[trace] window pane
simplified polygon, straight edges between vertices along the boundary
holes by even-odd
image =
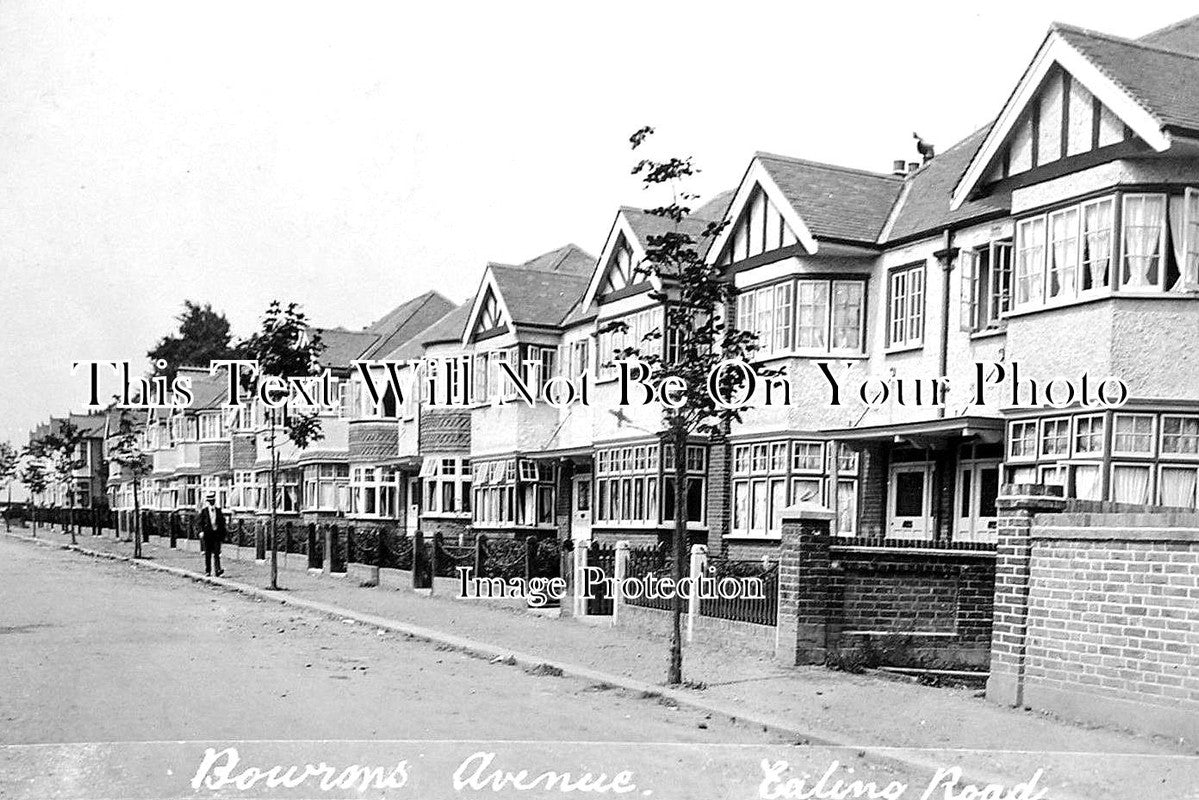
[[[864,284],[860,282],[850,282],[838,281],[833,283],[833,335],[832,347],[837,350],[862,351],[862,339],[864,291]]]
[[[1124,253],[1121,278],[1121,288],[1132,289],[1150,289],[1158,287],[1161,281],[1161,248],[1165,217],[1165,197],[1154,195],[1129,195],[1124,197],[1123,218],[1123,231]]]
[[[924,517],[924,482],[925,476],[923,472],[904,471],[896,474],[895,485],[896,489],[895,504],[895,517]]]
[[[828,322],[829,284],[822,281],[799,281],[797,291],[797,305],[796,346],[800,349],[826,349],[826,334]]]

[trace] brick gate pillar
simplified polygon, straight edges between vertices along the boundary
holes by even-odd
[[[776,660],[787,665],[823,664],[827,651],[827,632],[830,572],[830,529],[834,515],[833,511],[817,503],[801,502],[784,510],[782,517],[782,536],[780,558],[778,617],[776,631]]]
[[[990,665],[986,696],[989,701],[1008,706],[1021,706],[1023,702],[1023,682],[1024,678],[1031,551],[1031,529],[1034,516],[1039,513],[1061,512],[1065,506],[1062,487],[1027,484],[1009,484],[1003,486],[997,502],[998,512],[995,587]]]

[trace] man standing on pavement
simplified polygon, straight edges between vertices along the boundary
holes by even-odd
[[[223,573],[220,560],[221,544],[226,534],[226,523],[223,511],[215,505],[216,497],[215,492],[208,492],[205,499],[206,503],[200,517],[201,545],[205,554],[205,567],[206,575],[212,575],[214,566],[216,576],[220,577]]]

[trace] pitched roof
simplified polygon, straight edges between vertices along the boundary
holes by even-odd
[[[1147,112],[1163,126],[1199,132],[1199,56],[1173,50],[1146,42],[1127,39],[1055,22],[1051,29],[1098,67],[1104,74],[1136,100]]]
[[[675,223],[668,218],[652,214],[643,209],[622,206],[621,210],[642,247],[649,247],[649,237],[662,235],[675,229]],[[711,221],[718,221],[719,217],[700,217],[696,212],[681,221],[678,226],[679,233],[689,234],[698,246],[700,257],[704,256],[712,243],[712,238],[703,239],[701,235]]]
[[[1195,15],[1145,35],[1137,39],[1142,43],[1175,51],[1195,54],[1199,52],[1199,15]]]
[[[191,378],[191,390],[194,397],[189,409],[194,411],[199,410],[216,408],[222,405],[227,398],[227,376],[222,373],[217,375],[212,375],[208,369],[181,367],[179,372],[184,373]]]
[[[470,310],[470,303],[465,303],[452,309],[428,327],[414,335],[391,352],[382,357],[391,360],[404,360],[421,358],[424,346],[440,343],[461,341],[463,333]]]
[[[950,211],[950,195],[981,145],[990,129],[990,124],[972,134],[954,146],[939,154],[909,177],[898,199],[891,221],[884,231],[880,243],[886,243],[929,232],[953,224],[997,213],[1006,213],[1010,208],[1010,193],[995,194],[968,202],[955,211]]]
[[[876,243],[903,185],[903,179],[893,176],[766,153],[757,153],[756,157],[816,238],[829,238],[860,242]]]
[[[511,317],[512,323],[516,325],[528,324],[547,326],[558,326],[578,303],[589,283],[590,271],[594,264],[594,258],[590,258],[588,273],[584,275],[542,271],[525,265],[515,266],[492,264],[490,268]]]
[[[369,331],[348,331],[344,328],[314,328],[324,346],[318,359],[322,366],[336,368],[350,366],[350,362],[359,357],[380,339],[378,335]]]
[[[518,266],[527,269],[576,275],[589,275],[594,266],[595,259],[581,248],[571,243],[533,258]]]
[[[436,291],[431,291],[403,303],[366,329],[378,336],[378,341],[361,354],[363,358],[370,358],[393,351],[412,337],[427,328],[455,308],[454,304]]]

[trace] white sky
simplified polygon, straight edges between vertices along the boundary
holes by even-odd
[[[184,299],[214,303],[245,334],[271,298],[300,301],[317,324],[361,328],[412,295],[435,288],[456,302],[472,295],[487,260],[516,262],[571,241],[596,254],[618,205],[649,204],[631,177],[627,135],[645,123],[658,127],[661,152],[694,155],[704,173],[694,187],[707,195],[735,185],[756,149],[883,171],[897,158],[915,159],[914,129],[943,150],[995,116],[1054,19],[1134,37],[1196,12],[1188,2],[880,3],[519,2],[388,4],[27,2],[4,0],[0,8],[0,438],[23,443],[31,425],[87,401],[85,381],[68,373],[73,359],[137,359],[170,329]]]

